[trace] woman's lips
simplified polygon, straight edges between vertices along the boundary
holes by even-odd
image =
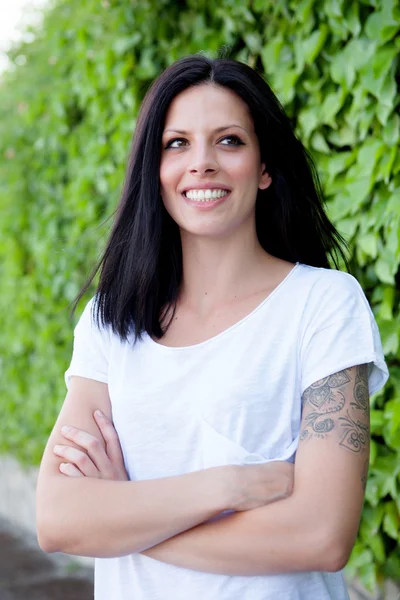
[[[212,199],[203,202],[189,199],[183,192],[182,195],[187,204],[196,208],[200,210],[209,210],[223,203],[226,199],[230,197],[232,191],[228,191],[228,193],[220,198]]]

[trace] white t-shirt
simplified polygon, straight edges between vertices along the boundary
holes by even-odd
[[[121,341],[108,327],[98,329],[91,316],[92,299],[86,307],[76,327],[72,362],[65,376],[76,375],[108,383],[114,423],[120,439],[128,474],[131,480],[143,480],[182,474],[219,465],[261,463],[273,460],[294,460],[298,442],[301,417],[301,396],[306,388],[323,377],[358,364],[369,363],[370,394],[377,392],[386,382],[388,373],[375,320],[363,291],[355,278],[345,272],[296,264],[281,284],[248,315],[225,331],[201,343],[184,347],[167,347],[154,341],[146,334],[136,345]],[[170,565],[139,554],[119,558],[95,559],[95,600],[230,600],[348,600],[342,572],[310,572],[260,576],[230,576],[201,572]]]

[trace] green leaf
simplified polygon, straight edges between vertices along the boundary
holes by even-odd
[[[384,568],[384,572],[385,576],[395,581],[400,581],[400,556],[398,546],[397,544],[396,546],[387,559]]]
[[[340,220],[335,224],[341,234],[345,237],[346,240],[350,240],[356,232],[358,225],[358,219],[355,217],[349,217]]]
[[[360,141],[364,141],[367,138],[375,120],[376,114],[376,108],[372,105],[364,109],[359,117],[358,122],[358,131],[359,129],[358,138]]]
[[[380,321],[379,327],[382,341],[383,350],[385,355],[390,354],[396,354],[399,347],[399,330],[398,326],[391,321]]]
[[[137,46],[142,39],[142,34],[138,31],[127,37],[123,37],[119,38],[114,42],[113,47],[114,51],[117,55],[121,55],[125,54],[129,50]]]
[[[392,221],[388,223],[385,229],[386,239],[386,248],[387,252],[393,260],[392,264],[394,273],[397,272],[397,268],[400,261],[400,220],[398,217],[392,219]]]
[[[252,53],[257,54],[259,54],[262,48],[262,40],[260,34],[254,31],[253,32],[249,32],[244,35],[244,40],[246,44]]]
[[[390,79],[386,82],[386,87],[383,93],[383,99],[385,103],[390,103],[390,99],[392,96],[392,85],[390,82],[391,75],[398,52],[397,48],[392,45],[388,47],[378,49],[372,58],[370,62],[366,63],[360,72],[360,80],[363,86],[371,93],[379,99],[380,99],[380,94],[387,77]]]
[[[355,80],[356,74],[355,68],[350,62],[346,60],[346,54],[343,52],[339,52],[335,57],[331,63],[330,68],[330,73],[333,81],[345,87],[346,90],[349,90],[353,85]]]
[[[351,197],[345,194],[338,193],[329,203],[328,208],[330,218],[334,221],[339,220],[348,215],[351,214],[353,208],[352,201]]]
[[[373,559],[371,550],[367,549],[362,545],[358,541],[354,547],[351,556],[351,564],[354,569],[358,569],[364,566],[370,565]]]
[[[379,308],[379,317],[383,319],[389,320],[393,320],[393,312],[395,296],[395,291],[393,287],[389,286],[381,286],[380,288],[376,288],[383,292],[383,294]]]
[[[264,69],[267,74],[274,70],[275,65],[278,63],[280,55],[284,42],[284,38],[278,35],[272,39],[262,48],[261,53],[261,57]]]
[[[389,198],[387,202],[386,211],[386,217],[389,218],[397,216],[400,216],[400,188],[397,188],[394,192]]]
[[[383,564],[385,560],[385,549],[382,538],[376,535],[370,537],[366,540],[368,545],[371,549],[375,558],[379,563]]]
[[[313,108],[305,108],[299,112],[298,119],[299,125],[301,129],[302,135],[307,140],[310,136],[317,126],[318,122],[318,116],[316,110]]]
[[[325,9],[328,15],[331,16],[342,18],[343,12],[343,0],[325,0]]]
[[[346,122],[349,126],[355,126],[359,123],[361,115],[369,108],[370,108],[372,104],[370,96],[367,91],[361,86],[356,86],[351,90],[352,96],[352,103],[350,107],[350,110],[345,112],[344,115]]]
[[[377,454],[377,445],[374,439],[371,439],[370,442],[370,466],[373,466],[375,462]]]
[[[365,587],[368,590],[372,593],[376,590],[378,583],[377,572],[377,568],[372,559],[370,564],[361,566],[359,570],[359,578],[362,583]]]
[[[295,70],[288,69],[282,76],[281,85],[281,89],[280,87],[282,98],[282,103],[286,104],[290,103],[293,99],[295,97],[296,91],[295,85],[299,77],[299,73]]]
[[[372,12],[365,23],[365,32],[370,39],[378,39],[383,43],[392,39],[399,29],[399,23],[394,20],[383,11],[379,12]]]
[[[331,155],[325,160],[320,159],[320,163],[323,169],[328,172],[330,182],[334,180],[336,176],[344,171],[354,162],[356,155],[354,152],[349,152],[342,151]]]
[[[380,259],[375,263],[375,271],[378,277],[383,283],[387,283],[392,284],[394,283],[394,276],[391,269],[389,264],[385,261]]]
[[[329,33],[329,29],[326,24],[321,24],[318,30],[312,33],[307,40],[303,40],[302,44],[303,48],[304,59],[306,64],[310,64],[316,59],[324,45],[327,39]]]
[[[383,529],[387,535],[395,540],[399,539],[398,538],[399,530],[400,516],[395,503],[393,502],[386,502],[385,505],[385,514],[383,520]]]
[[[365,177],[357,180],[346,182],[346,191],[350,198],[352,198],[352,203],[358,206],[362,204],[369,194],[372,188],[373,181],[371,177]]]
[[[390,177],[393,171],[393,167],[398,153],[397,149],[394,145],[389,151],[386,150],[382,156],[378,166],[377,172],[376,181],[380,181],[383,180],[387,184],[389,183]]]
[[[351,39],[346,46],[345,51],[345,60],[350,63],[354,71],[359,71],[364,65],[368,64],[371,59],[374,55],[376,51],[377,44],[375,39],[369,40],[364,37]]]
[[[397,86],[396,81],[394,75],[389,72],[386,76],[381,87],[378,92],[378,97],[380,105],[377,111],[377,116],[382,125],[386,125],[388,118],[392,111],[394,107],[394,101],[397,91]]]
[[[385,403],[384,410],[384,416],[387,423],[386,427],[390,429],[393,432],[400,429],[400,399],[398,396],[397,398],[393,398]]]
[[[307,23],[311,17],[313,7],[316,1],[317,0],[301,0],[297,2],[296,1],[295,6],[296,18],[298,22],[303,23]]]
[[[359,15],[359,4],[356,2],[351,2],[347,9],[343,15],[344,22],[347,28],[353,35],[356,39],[359,34],[361,30],[361,25]]]
[[[383,139],[388,146],[392,146],[398,143],[400,136],[400,116],[396,113],[394,113],[387,122],[387,123],[382,132]]]
[[[366,506],[364,510],[360,528],[363,537],[367,542],[371,536],[375,536],[378,532],[382,522],[385,512],[383,502],[376,507]]]
[[[310,144],[313,149],[319,152],[327,154],[330,154],[331,151],[325,139],[322,134],[323,133],[317,132],[316,132],[312,135],[311,139]]]
[[[367,176],[371,176],[377,162],[384,151],[385,147],[383,143],[379,140],[370,139],[364,142],[358,153],[357,160],[357,166],[352,167],[352,174],[357,178]],[[350,173],[349,178],[350,180]]]
[[[357,132],[351,127],[345,125],[340,127],[337,131],[329,131],[328,136],[327,134],[328,141],[340,148],[346,146],[351,147],[355,146],[358,140],[357,137]]]
[[[387,45],[389,46],[379,48],[377,52],[374,55],[371,62],[372,67],[375,77],[379,78],[383,75],[387,75],[392,69],[394,61],[397,57],[397,49],[391,45]]]
[[[372,258],[376,258],[378,249],[377,248],[377,236],[373,233],[367,233],[358,237],[357,242],[358,246],[368,255]]]
[[[325,98],[320,108],[319,115],[320,122],[328,124],[335,129],[337,128],[337,123],[335,118],[337,114],[341,108],[347,96],[347,91],[343,88],[339,88],[336,92],[328,94]]]
[[[381,434],[382,428],[384,424],[384,417],[382,411],[376,410],[371,410],[370,414],[371,430],[374,434],[379,435]]]
[[[368,503],[374,507],[378,507],[381,497],[380,490],[377,483],[373,478],[368,478],[367,485],[365,493],[365,497]]]
[[[382,448],[382,455],[378,458],[375,466],[376,474],[379,472],[379,477],[381,481],[390,483],[396,479],[398,472],[399,474],[400,464],[397,457],[394,452],[389,452],[386,448]],[[393,494],[394,496],[397,494]]]

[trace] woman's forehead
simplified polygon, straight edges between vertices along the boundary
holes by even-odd
[[[169,128],[177,132],[182,131],[190,132],[199,129],[206,129],[211,131],[235,124],[250,132],[253,128],[252,120],[248,106],[240,97],[231,90],[223,87],[209,84],[205,84],[186,89],[175,97],[171,103],[167,112],[164,131]]]

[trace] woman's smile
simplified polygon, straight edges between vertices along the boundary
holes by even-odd
[[[205,210],[211,210],[215,207],[220,205],[226,201],[231,195],[230,191],[220,191],[216,197],[206,197],[206,196],[203,190],[197,192],[191,191],[188,197],[188,195],[184,193],[182,195],[184,199],[189,206],[192,206],[196,209],[204,211]]]

